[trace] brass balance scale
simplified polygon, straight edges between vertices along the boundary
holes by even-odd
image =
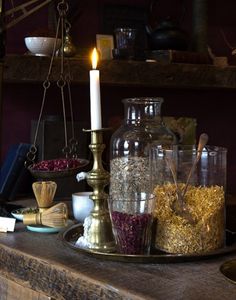
[[[115,246],[108,209],[107,208],[107,198],[108,196],[104,191],[105,186],[109,184],[109,173],[103,168],[102,159],[102,154],[105,147],[103,143],[103,132],[108,129],[103,128],[99,130],[92,130],[88,129],[83,132],[91,132],[91,143],[89,147],[93,155],[94,161],[92,170],[87,173],[87,182],[93,189],[93,193],[90,198],[94,201],[94,209],[91,215],[91,225],[89,238],[89,242],[94,250],[105,252],[109,252],[114,251]],[[56,36],[57,40],[59,29],[61,29],[62,44],[60,54],[61,64],[61,68],[57,85],[61,91],[61,98],[62,96],[65,139],[65,145],[63,152],[66,156],[70,154],[72,148],[75,146],[76,142],[72,136],[72,145],[67,144],[67,135],[66,120],[64,98],[64,86],[70,84],[69,76],[66,76],[64,68],[64,56],[69,56],[68,54],[73,52],[73,46],[70,47],[70,40],[68,36],[70,25],[66,18],[66,14],[68,9],[68,4],[63,0],[57,6],[59,14]],[[55,48],[54,50],[51,59],[47,77],[43,84],[44,89],[44,93],[33,144],[27,156],[28,159],[27,166],[32,175],[37,179],[50,180],[54,178],[76,175],[75,174],[83,167],[88,164],[88,160],[79,159],[79,167],[75,168],[71,168],[59,171],[46,171],[34,169],[34,161],[36,157],[37,150],[36,143],[40,121],[42,117],[47,91],[50,86],[50,77],[54,59],[55,57]],[[42,1],[32,0],[11,9],[6,12],[6,16],[9,16],[17,12],[21,13],[7,24],[6,28],[10,28],[25,18],[52,1],[53,0],[46,0],[32,8],[27,9],[33,5]],[[70,88],[68,88],[70,104],[71,106],[71,101]],[[72,120],[73,122],[73,115],[71,115]],[[64,36],[64,28],[66,33]]]

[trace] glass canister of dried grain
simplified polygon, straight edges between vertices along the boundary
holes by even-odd
[[[197,150],[195,146],[176,146],[169,150],[164,150],[157,147],[152,147],[151,152],[151,179],[156,197],[156,205],[155,214],[157,221],[156,239],[155,244],[157,248],[169,253],[191,254],[206,253],[222,248],[225,244],[225,198],[227,149],[222,147],[212,146],[206,146],[203,150],[201,157],[194,169],[186,188],[187,179],[190,173],[191,168],[197,156]]]

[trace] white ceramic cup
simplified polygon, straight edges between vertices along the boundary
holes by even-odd
[[[78,192],[72,194],[72,206],[74,218],[78,221],[82,223],[83,223],[84,219],[89,215],[92,210],[94,206],[94,204],[93,200],[88,197],[93,193],[91,192]]]

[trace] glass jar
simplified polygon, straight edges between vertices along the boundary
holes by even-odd
[[[226,177],[226,169],[227,149],[222,147],[206,145],[201,153],[198,153],[197,146],[174,146],[173,149],[164,150],[159,147],[154,146],[150,148],[150,168],[151,176],[150,180],[153,186],[153,191],[156,196],[156,206],[154,215],[157,219],[157,223],[155,243],[156,248],[169,253],[190,254],[207,253],[224,247],[225,243],[225,199]]]
[[[118,198],[130,199],[134,195],[145,192],[150,192],[149,167],[148,161],[149,153],[149,147],[151,143],[155,142],[156,144],[169,145],[176,143],[176,139],[175,136],[164,124],[161,117],[161,106],[163,102],[163,98],[158,97],[154,98],[143,97],[141,98],[128,98],[121,100],[124,104],[124,110],[125,114],[123,123],[117,131],[112,134],[110,148],[110,194],[113,199]]]

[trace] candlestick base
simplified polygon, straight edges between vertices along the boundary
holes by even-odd
[[[107,201],[108,195],[104,190],[105,186],[109,184],[110,173],[103,168],[102,161],[102,153],[105,148],[105,144],[103,144],[103,131],[109,129],[105,128],[94,130],[87,129],[82,130],[86,132],[91,132],[91,143],[89,147],[93,155],[94,161],[92,170],[88,172],[86,177],[88,185],[93,188],[93,192],[90,197],[94,202],[94,208],[89,217],[86,218],[84,222],[84,238],[86,241],[85,243],[88,248],[102,252],[113,252],[115,249],[115,243],[112,231],[112,227],[110,218],[109,214]]]

